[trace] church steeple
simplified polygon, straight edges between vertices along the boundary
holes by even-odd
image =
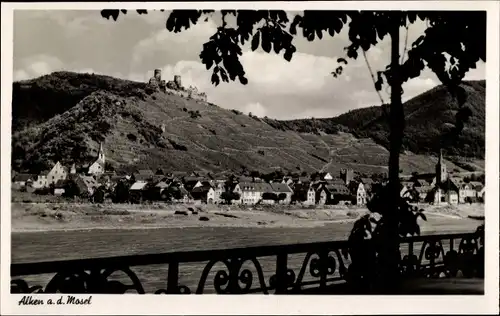
[[[100,144],[98,155],[98,160],[101,160],[104,165],[105,162],[105,154],[104,154],[102,142]]]
[[[437,183],[441,183],[445,182],[448,177],[447,174],[446,165],[443,160],[442,148],[440,148],[439,151],[439,156],[438,161],[436,165],[436,181]]]

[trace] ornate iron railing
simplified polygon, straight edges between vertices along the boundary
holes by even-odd
[[[336,285],[346,284],[350,261],[347,241],[334,241],[328,242],[200,251],[166,253],[77,260],[11,264],[11,293],[124,293],[130,291],[141,294],[148,292],[159,294],[189,294],[193,293],[244,294],[250,293],[281,294],[306,293],[312,289],[315,293],[331,293]],[[417,277],[439,277],[483,275],[484,270],[484,250],[480,236],[476,233],[433,235],[406,238],[401,239],[400,246],[401,254],[401,272],[406,278]],[[190,269],[190,273],[184,274],[180,273],[180,267],[196,265],[201,273],[199,278],[192,277],[194,269]],[[153,265],[162,267],[153,272],[144,268]],[[116,272],[124,273],[123,277],[113,277]],[[181,279],[187,276],[188,281],[181,283]],[[145,274],[142,282],[138,274]],[[47,284],[31,286],[27,283]],[[145,282],[151,288],[145,291]],[[126,285],[125,278],[131,283]],[[45,278],[36,278],[44,274]]]

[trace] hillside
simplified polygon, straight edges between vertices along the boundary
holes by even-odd
[[[448,92],[444,86],[438,86],[404,103],[406,121],[405,136],[403,142],[404,149],[421,154],[432,154],[437,152],[439,148],[439,140],[441,136],[450,125],[455,123],[455,115],[458,109],[458,105]],[[328,134],[334,134],[339,131],[348,131],[361,138],[365,137],[373,139],[377,143],[388,149],[388,143],[389,129],[380,106],[374,106],[366,108],[353,110],[334,118],[316,119],[309,119],[286,121],[267,120],[268,123],[282,130],[291,130],[301,132],[321,131]],[[446,156],[457,156],[484,159],[485,151],[485,80],[480,81],[467,81],[462,84],[467,92],[467,101],[465,105],[470,108],[473,114],[455,145],[444,149]]]
[[[280,167],[285,171],[328,171],[338,175],[341,168],[352,168],[359,173],[387,172],[388,151],[370,138],[356,138],[344,128],[340,130],[315,133],[300,133],[290,129],[280,130],[258,118],[245,115],[235,110],[226,110],[209,103],[158,92],[149,94],[144,91],[145,85],[104,76],[59,72],[33,80],[15,83],[13,118],[12,158],[14,169],[36,172],[49,167],[58,160],[68,164],[75,162],[80,165],[88,163],[95,159],[99,142],[103,141],[107,161],[115,168],[129,170],[146,168],[182,171],[204,170],[217,172],[228,170],[238,172],[242,170],[268,172]],[[408,153],[401,156],[401,168],[404,173],[433,171],[436,158]],[[448,170],[463,171],[460,167],[449,162]]]

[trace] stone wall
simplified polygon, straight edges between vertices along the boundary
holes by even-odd
[[[182,85],[181,80],[181,76],[177,75],[174,76],[174,80],[166,81],[161,79],[161,69],[154,69],[154,76],[149,80],[148,85],[157,91],[161,91],[169,94],[176,95],[180,96],[184,98],[207,102],[207,95],[203,92],[199,92],[197,88],[191,86],[186,90]]]
[[[196,100],[200,101],[207,102],[207,97],[205,93],[194,93],[190,91],[184,90],[177,90],[166,87],[164,92],[168,94],[175,95],[188,99],[190,98]]]

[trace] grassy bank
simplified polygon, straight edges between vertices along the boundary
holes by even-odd
[[[335,222],[351,222],[369,211],[365,208],[338,206],[325,206],[307,209],[296,206],[266,206],[254,207],[232,206],[202,205],[178,205],[156,204],[146,205],[124,204],[57,203],[12,203],[11,212],[11,223],[12,231],[39,231],[89,229],[118,229],[131,229],[175,227],[313,227]],[[439,207],[426,205],[421,206],[430,214],[458,219],[484,216],[484,206],[477,204],[472,205],[446,206]]]

